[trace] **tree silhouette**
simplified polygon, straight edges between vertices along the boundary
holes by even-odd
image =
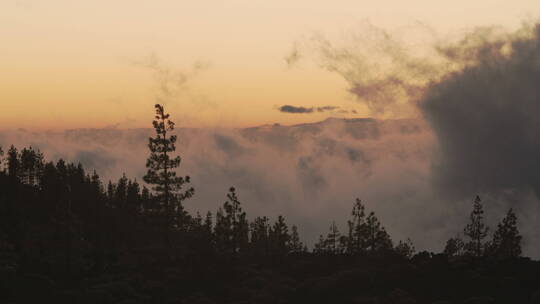
[[[256,217],[250,224],[250,249],[253,255],[257,257],[263,257],[269,254],[270,247],[269,232],[270,232],[269,219],[265,216],[261,217]]]
[[[390,237],[376,216],[374,212],[370,212],[366,219],[366,250],[372,253],[391,250],[393,247]]]
[[[395,252],[404,257],[409,259],[413,256],[415,252],[415,248],[410,238],[406,238],[408,239],[404,242],[400,240],[398,244],[395,248],[394,247]]]
[[[324,254],[328,253],[327,243],[325,238],[324,238],[322,234],[318,236],[320,237],[319,238],[318,241],[315,243],[313,251],[316,254]]]
[[[343,238],[343,245],[346,249],[349,254],[356,254],[364,252],[366,247],[365,238],[366,231],[365,212],[365,207],[359,198],[356,198],[351,214],[353,218],[347,222],[348,228],[348,234],[347,238]]]
[[[177,139],[177,135],[169,135],[174,129],[175,124],[169,118],[169,114],[165,113],[163,105],[155,104],[156,113],[153,125],[156,133],[154,138],[149,138],[149,145],[150,155],[147,160],[146,166],[148,169],[146,174],[143,178],[145,182],[151,185],[155,193],[155,197],[160,204],[158,212],[164,218],[165,234],[166,242],[169,247],[171,243],[170,236],[171,231],[176,228],[180,228],[185,222],[185,212],[181,202],[194,194],[194,188],[189,188],[188,190],[181,192],[183,185],[190,182],[189,176],[182,177],[178,176],[175,170],[180,166],[181,159],[179,155],[172,158],[171,154],[176,150],[175,144]]]
[[[512,209],[509,209],[506,215],[503,219],[498,225],[493,237],[491,244],[491,248],[490,253],[501,259],[520,257],[521,253],[521,243],[522,237],[519,233],[517,226],[517,218],[515,214]]]
[[[20,152],[20,169],[18,173],[21,181],[26,184],[33,186],[39,184],[39,180],[41,176],[43,168],[43,154],[39,150],[35,150],[31,147],[29,148],[23,148]]]
[[[478,257],[483,255],[484,251],[484,246],[483,241],[486,237],[489,229],[484,222],[484,213],[483,208],[480,197],[476,195],[473,205],[473,209],[470,215],[470,223],[466,225],[464,231],[464,235],[470,239],[465,245],[465,249],[468,254]]]
[[[329,229],[329,231],[325,241],[325,247],[329,253],[335,254],[339,254],[341,252],[340,243],[340,237],[341,235],[337,226],[334,221],[333,221]]]
[[[269,236],[271,247],[271,252],[275,255],[282,256],[289,252],[289,246],[290,236],[288,231],[288,227],[285,222],[284,216],[279,215],[276,221],[273,226],[269,231]]]
[[[291,229],[290,242],[290,252],[293,253],[299,253],[304,251],[304,246],[300,239],[297,226],[296,225],[292,225]]]
[[[0,173],[3,173],[5,170],[4,166],[5,164],[4,156],[4,152],[1,146],[0,147]]]
[[[464,251],[464,243],[462,239],[458,236],[449,239],[446,243],[443,253],[444,254],[451,258],[459,257],[459,256],[463,255]]]
[[[20,166],[20,162],[18,152],[18,150],[12,145],[8,151],[7,153],[7,157],[8,175],[13,178],[17,178],[19,175]]]
[[[217,214],[216,225],[216,240],[220,243],[217,245],[234,255],[235,254],[247,249],[249,234],[249,226],[246,217],[246,213],[242,210],[241,205],[236,194],[236,188],[231,187],[227,196],[228,200],[223,205],[223,209],[220,209]]]

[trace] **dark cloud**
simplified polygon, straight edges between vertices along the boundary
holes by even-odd
[[[463,65],[464,69],[452,73],[430,86],[421,105],[421,109],[430,123],[437,137],[441,154],[435,165],[434,177],[439,189],[450,195],[461,196],[470,196],[474,193],[505,191],[516,189],[524,190],[531,189],[540,195],[540,93],[540,25],[518,31],[514,34],[494,38],[493,31],[482,29],[473,32],[463,39],[460,43],[440,49],[443,54]]]
[[[336,106],[324,106],[322,107],[318,107],[316,108],[317,112],[321,112],[332,111],[340,108]]]
[[[296,106],[288,105],[283,105],[278,108],[279,111],[285,113],[289,113],[302,114],[318,112],[320,113],[323,112],[333,111],[338,109],[340,108],[336,106],[332,106],[310,107]]]
[[[286,105],[284,105],[278,108],[280,112],[287,113],[313,113],[313,108],[309,108],[298,106]]]
[[[216,145],[218,148],[229,156],[238,156],[244,153],[245,152],[245,148],[244,148],[234,139],[230,136],[219,134],[215,134],[214,137]]]

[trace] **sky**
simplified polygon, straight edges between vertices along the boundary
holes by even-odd
[[[285,60],[294,48],[317,36],[339,44],[365,29],[366,22],[385,29],[398,36],[405,28],[422,26],[442,36],[455,34],[477,26],[496,25],[515,30],[525,20],[537,17],[540,12],[540,2],[532,0],[504,1],[487,0],[469,1],[332,1],[282,0],[268,1],[254,0],[140,1],[7,0],[1,0],[0,8],[0,129],[56,130],[69,128],[108,127],[134,128],[148,126],[156,101],[166,103],[170,112],[178,118],[178,124],[187,127],[245,127],[272,123],[291,124],[318,121],[330,116],[345,117],[377,116],[349,92],[350,84],[341,74],[329,72],[312,52],[303,50],[301,62],[290,67]],[[339,107],[341,111],[315,111],[307,116],[285,113],[278,110],[283,104],[304,107]],[[390,117],[410,117],[410,112],[397,110]]]

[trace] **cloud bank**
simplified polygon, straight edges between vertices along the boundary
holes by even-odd
[[[423,226],[432,224],[436,206],[428,207],[434,211],[419,218],[415,211],[429,191],[428,174],[433,140],[425,124],[419,120],[328,119],[323,122],[290,126],[271,125],[242,129],[177,129],[179,140],[178,151],[182,158],[180,173],[191,176],[197,194],[184,204],[191,211],[215,211],[224,201],[227,189],[231,186],[238,188],[239,196],[250,216],[284,214],[289,223],[298,224],[307,243],[313,243],[321,233],[326,233],[327,226],[333,220],[345,224],[356,196],[362,198],[368,207],[376,211],[397,240],[410,236],[416,239],[419,247],[439,246],[438,237],[444,238],[448,227],[440,226],[426,235],[421,234]],[[37,133],[21,130],[0,132],[0,144],[4,146],[13,143],[20,147],[29,145],[40,148],[48,159],[62,158],[83,163],[88,170],[96,169],[103,178],[116,180],[125,172],[128,176],[141,178],[145,172],[145,160],[148,155],[147,139],[152,133],[151,129],[80,129],[54,133]]]

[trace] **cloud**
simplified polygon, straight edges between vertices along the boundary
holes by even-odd
[[[309,108],[298,106],[286,105],[284,105],[279,107],[279,111],[285,113],[313,113],[313,108]]]
[[[320,67],[341,76],[348,83],[348,92],[358,101],[366,105],[374,116],[393,116],[397,117],[413,113],[416,109],[415,105],[422,96],[423,91],[427,84],[441,76],[446,72],[440,67],[445,63],[438,54],[437,50],[431,47],[423,47],[423,44],[409,41],[405,37],[416,36],[434,40],[433,30],[421,25],[416,25],[400,31],[389,31],[367,22],[362,22],[356,32],[349,35],[342,41],[331,40],[316,32],[300,43],[296,42],[290,54],[286,57],[289,66],[293,66],[301,57],[308,57],[302,54],[310,55]],[[411,34],[406,31],[415,32]]]
[[[174,68],[162,61],[157,54],[153,53],[140,60],[132,61],[132,65],[146,69],[152,72],[156,85],[156,100],[152,103],[168,104],[176,102],[181,93],[182,93],[188,89],[187,84],[202,71],[208,68],[209,64],[198,61],[193,64],[190,68],[182,69]]]
[[[464,65],[462,70],[452,73],[430,86],[420,107],[437,135],[441,153],[436,163],[434,174],[435,181],[440,190],[460,197],[475,192],[490,192],[507,191],[517,189],[523,191],[531,190],[540,195],[540,134],[540,85],[540,24],[512,34],[494,36],[493,30],[480,29],[472,32],[456,45],[441,50],[448,56]]]
[[[292,68],[301,58],[301,55],[296,42],[288,55],[284,57],[284,59],[286,63],[288,68]]]
[[[340,107],[334,106],[311,107],[296,106],[290,105],[283,105],[278,108],[279,111],[283,113],[305,114],[308,114],[318,112],[320,113],[325,112],[332,111],[340,109]]]

